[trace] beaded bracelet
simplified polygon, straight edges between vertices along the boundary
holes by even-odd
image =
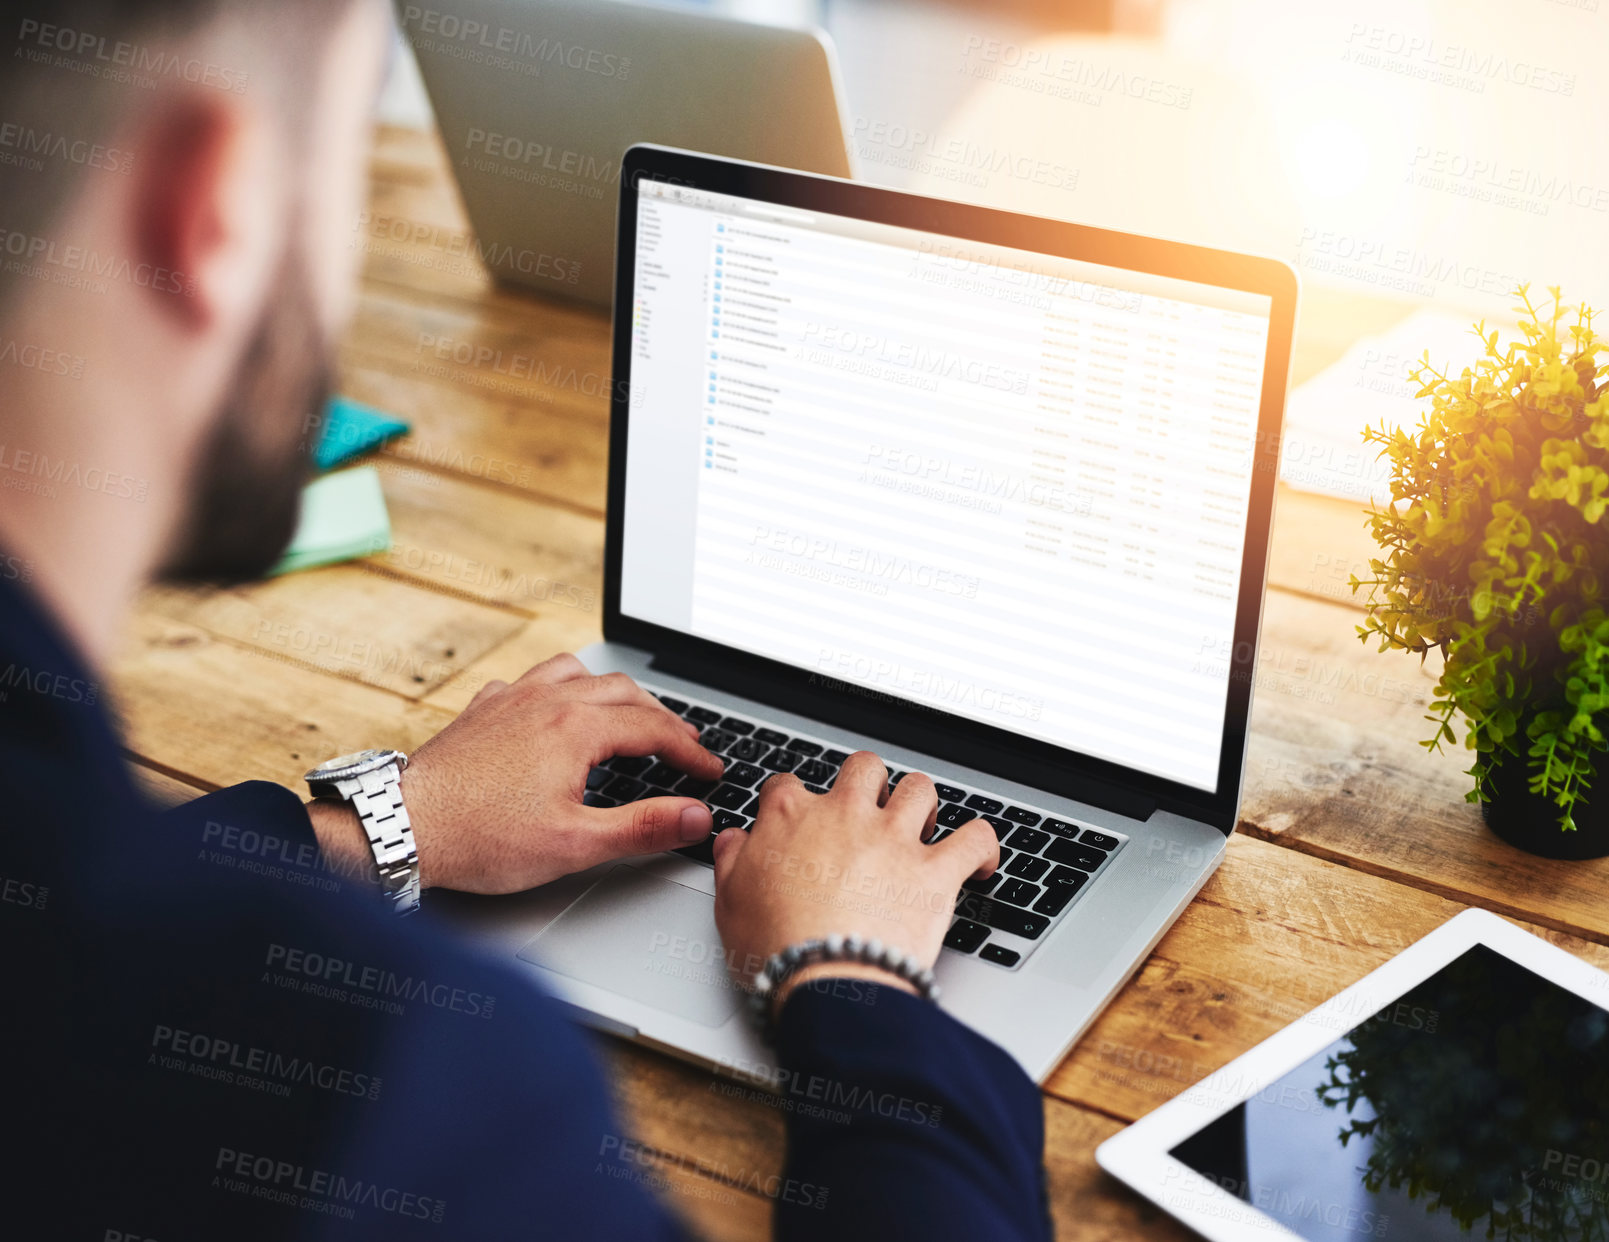
[[[772,1001],[789,978],[805,967],[826,962],[858,962],[883,968],[915,986],[923,998],[936,1003],[940,990],[930,969],[922,967],[916,958],[874,938],[869,940],[856,935],[834,935],[802,941],[771,955],[752,983],[749,1001],[751,1013],[769,1044],[774,1034],[774,1016],[771,1011]]]

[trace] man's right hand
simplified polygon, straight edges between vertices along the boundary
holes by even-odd
[[[889,794],[887,769],[873,753],[857,751],[843,765],[829,793],[813,795],[791,773],[772,776],[761,788],[758,815],[751,832],[730,828],[715,840],[716,920],[733,970],[752,977],[771,954],[802,940],[856,934],[910,954],[928,968],[936,962],[960,886],[969,876],[993,874],[1000,858],[995,831],[982,819],[971,820],[934,846],[923,843],[938,808],[933,781],[919,773],[910,773]],[[860,964],[824,963],[796,972],[783,991],[817,976],[865,977],[904,987],[890,972]]]
[[[692,797],[662,796],[610,808],[584,806],[585,780],[592,766],[616,755],[654,756],[701,779],[718,779],[724,762],[698,743],[696,727],[673,714],[623,673],[593,676],[574,655],[563,654],[534,667],[514,682],[489,681],[455,720],[415,752],[400,784],[417,843],[422,884],[482,893],[506,893],[527,889],[617,857],[660,852],[705,840],[712,829],[710,809]],[[325,853],[344,857],[360,872],[372,872],[372,857],[354,812],[347,803],[320,800],[310,804],[310,814]]]

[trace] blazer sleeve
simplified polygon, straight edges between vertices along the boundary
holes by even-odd
[[[1035,1242],[1053,1237],[1043,1166],[1043,1107],[1037,1087],[1007,1053],[935,1006],[901,990],[863,985],[851,980],[820,980],[791,993],[778,1020],[779,1084],[787,1117],[788,1153],[775,1216],[777,1239],[885,1240],[894,1237]]]

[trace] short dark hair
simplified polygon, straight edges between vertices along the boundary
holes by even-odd
[[[149,92],[171,79],[231,92],[263,91],[273,112],[299,133],[311,123],[309,77],[319,45],[356,0],[32,0],[31,4],[0,3],[0,233],[0,313],[6,310],[18,283],[16,266],[50,239],[50,228],[81,186],[93,177],[129,171],[130,154],[114,149],[116,131]],[[183,54],[179,44],[229,17],[245,18],[262,29],[262,39],[254,38],[252,64],[204,64]]]

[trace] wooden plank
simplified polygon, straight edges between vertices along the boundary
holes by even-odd
[[[127,748],[138,757],[195,785],[218,787],[252,779],[274,780],[296,790],[302,788],[301,775],[317,761],[370,746],[392,746],[411,752],[441,728],[451,715],[375,688],[283,662],[216,638],[201,628],[141,610],[134,617],[125,649],[110,678]]]
[[[1122,1127],[1121,1122],[1046,1096],[1045,1101],[1045,1169],[1056,1237],[1066,1242],[1131,1242],[1134,1238],[1155,1242],[1185,1242],[1198,1236],[1106,1174],[1095,1162],[1094,1149]]]
[[[384,368],[349,363],[343,368],[342,393],[411,422],[411,434],[386,446],[378,462],[395,472],[455,474],[521,492],[597,518],[604,515],[607,466],[607,436],[593,419],[576,417],[555,404],[532,406],[506,400],[498,394],[471,388],[454,388],[443,382]]]
[[[537,616],[509,640],[469,666],[426,698],[430,704],[456,713],[464,708],[479,689],[490,680],[513,681],[532,667],[562,652],[573,652],[602,639],[601,616],[597,611],[558,607]]]
[[[1368,532],[1366,505],[1303,492],[1281,485],[1278,492],[1269,556],[1268,586],[1363,611],[1368,597],[1367,587],[1354,595],[1348,584],[1353,575],[1364,581],[1374,576],[1369,566],[1370,559],[1383,556],[1383,551]]]
[[[1484,828],[1477,806],[1465,802],[1469,754],[1461,749],[1432,755],[1417,744],[1432,728],[1423,718],[1436,673],[1434,659],[1425,667],[1406,653],[1378,653],[1355,638],[1356,613],[1350,609],[1277,592],[1269,596],[1254,704],[1241,829],[1404,883],[1599,942],[1609,941],[1609,860],[1562,862],[1538,858],[1506,845]]]
[[[603,523],[593,515],[579,514],[536,499],[452,477],[399,468],[384,472],[394,540],[388,553],[361,562],[368,571],[393,575],[439,591],[500,605],[531,617],[569,608],[593,614],[601,605]]]
[[[303,572],[231,589],[154,589],[142,601],[148,612],[204,628],[213,635],[256,650],[271,658],[385,689],[408,698],[422,698],[521,629],[522,617],[459,597],[424,589],[402,578],[366,573],[355,565],[338,565]]]
[[[1124,1120],[1137,1119],[1336,994],[1465,908],[1465,904],[1235,833],[1226,860],[1134,978],[1045,1084],[1046,1092]],[[1526,928],[1602,969],[1609,969],[1609,947],[1522,922]]]
[[[508,299],[509,304],[457,303],[433,296],[421,305],[408,295],[371,290],[366,290],[340,352],[344,363],[390,370],[436,384],[440,392],[479,392],[525,410],[548,407],[601,428],[607,422],[611,372],[611,349],[606,324],[530,299]]]

